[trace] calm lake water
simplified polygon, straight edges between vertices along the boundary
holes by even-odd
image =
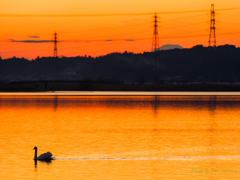
[[[19,179],[60,180],[71,179],[99,179],[103,180],[110,179],[125,180],[142,179],[167,180],[172,179],[191,180],[209,179],[213,180],[240,179],[240,96],[7,96],[1,95],[0,100],[0,180]],[[50,151],[56,159],[49,164],[41,162],[34,163],[34,146],[38,146],[38,155]]]

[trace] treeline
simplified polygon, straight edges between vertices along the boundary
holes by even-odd
[[[125,83],[146,83],[157,82],[161,83],[184,82],[230,82],[228,83],[240,82],[240,73],[239,69],[240,65],[240,49],[230,45],[219,46],[215,48],[209,48],[198,45],[190,49],[179,49],[151,52],[144,52],[143,54],[123,53],[112,53],[107,55],[94,58],[89,56],[67,57],[56,58],[50,57],[42,57],[31,60],[15,58],[0,60],[0,82],[21,81],[69,81],[85,81]]]

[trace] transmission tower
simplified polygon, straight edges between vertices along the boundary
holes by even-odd
[[[57,33],[55,31],[54,36],[54,57],[57,57]]]
[[[153,36],[152,47],[152,51],[154,51],[158,49],[159,48],[159,44],[158,29],[158,18],[157,13],[155,13],[154,20],[154,29]]]
[[[215,30],[216,32],[215,21],[215,15],[214,4],[212,4],[211,7],[211,12],[210,27],[209,42],[209,47],[213,45],[215,48],[216,46],[216,35]]]

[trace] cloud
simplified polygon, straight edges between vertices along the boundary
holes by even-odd
[[[106,40],[103,42],[111,42],[113,40]]]
[[[12,42],[16,42],[25,43],[45,43],[54,42],[54,40],[20,40],[8,39]]]
[[[41,38],[38,36],[28,36],[28,38]]]
[[[132,39],[127,39],[129,40],[125,40],[128,41],[136,41]]]

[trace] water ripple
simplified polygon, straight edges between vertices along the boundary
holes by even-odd
[[[240,158],[240,156],[191,156],[189,157],[131,157],[115,158],[77,158],[79,157],[74,158],[68,157],[64,158],[55,158],[55,160],[156,160],[160,159],[175,160],[181,160],[198,159],[221,159],[236,158]]]

